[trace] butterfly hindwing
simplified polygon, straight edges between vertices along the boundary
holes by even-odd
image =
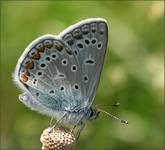
[[[41,37],[30,44],[20,58],[17,65],[15,73],[15,79],[18,84],[36,100],[43,105],[53,110],[73,110],[76,106],[81,105],[82,100],[83,90],[79,90],[82,88],[81,81],[79,81],[79,69],[78,64],[71,50],[65,46],[65,44],[59,39],[51,35],[48,35]]]
[[[66,113],[65,112],[57,110],[53,110],[45,106],[35,99],[33,99],[35,98],[26,93],[23,93],[19,95],[19,98],[21,102],[22,102],[28,107],[32,110],[34,110],[41,113],[46,115],[49,116],[56,118],[58,120],[60,120],[61,116],[62,116]]]
[[[83,87],[85,91],[84,100],[84,101],[88,102],[86,104],[88,107],[92,102],[96,92],[96,90],[98,86],[100,76],[102,69],[105,54],[107,46],[108,36],[108,28],[105,20],[103,19],[88,19],[84,21],[74,25],[70,27],[60,34],[61,37],[76,56],[79,64],[80,65],[81,77],[78,79],[82,81]]]

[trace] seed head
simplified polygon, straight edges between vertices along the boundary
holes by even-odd
[[[43,145],[42,146],[42,150],[72,150],[74,148],[76,139],[74,134],[70,131],[70,129],[62,127],[57,127],[52,129],[52,127],[47,127],[49,128],[44,129],[43,133],[41,135],[40,140]]]

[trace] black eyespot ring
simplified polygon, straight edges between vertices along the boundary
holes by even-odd
[[[86,83],[88,80],[88,76],[86,74],[84,77],[83,75],[83,79]]]
[[[71,69],[74,73],[77,69],[77,66],[75,65],[74,64],[71,68]]]
[[[54,54],[51,56],[54,58],[56,58],[56,55]]]
[[[39,76],[43,75],[42,74],[42,72],[40,71],[36,74]]]
[[[62,85],[60,88],[61,91],[64,91],[64,87]]]
[[[87,45],[91,44],[89,43],[91,42],[87,39],[84,40]]]
[[[68,62],[67,59],[63,59],[62,61],[62,65],[66,66]]]
[[[78,52],[76,50],[74,51],[75,55],[78,55]]]
[[[96,43],[96,39],[92,39],[91,42],[93,45]]]
[[[45,68],[46,66],[46,64],[45,63],[41,63],[40,66],[41,68]]]
[[[50,60],[51,60],[49,56],[48,56],[44,59],[46,59],[46,61],[50,62]]]
[[[97,48],[100,49],[102,48],[102,43],[100,41],[97,45]]]
[[[82,43],[78,43],[77,46],[78,48],[82,49],[83,48],[83,44]]]
[[[44,74],[42,70],[40,70],[36,72],[36,75],[39,77],[43,77],[43,73]]]
[[[80,87],[76,84],[75,83],[74,87],[77,91],[79,88]]]
[[[50,95],[51,93],[51,95],[55,93],[54,90],[50,90],[49,93]]]
[[[52,59],[55,60],[57,59],[57,54],[56,53],[52,53],[51,56]]]
[[[36,94],[36,96],[39,96],[40,95],[38,91]]]

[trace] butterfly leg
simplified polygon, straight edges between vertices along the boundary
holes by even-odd
[[[52,123],[54,118],[52,116],[49,123],[50,126]]]
[[[70,132],[72,133],[72,131],[73,133],[78,124],[77,124],[75,125],[74,125]]]
[[[78,139],[80,135],[80,134],[84,128],[85,127],[85,123],[83,121],[82,123],[81,121],[80,126],[76,134],[76,139]]]
[[[55,128],[58,126],[58,125],[63,119],[66,115],[66,113],[64,113],[60,119],[56,121],[56,122],[52,127],[49,132],[50,132]]]

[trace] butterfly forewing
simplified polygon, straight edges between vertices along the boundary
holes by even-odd
[[[76,57],[80,66],[80,72],[81,76],[79,78],[83,85],[83,89],[85,90],[83,97],[84,97],[84,107],[88,106],[89,107],[93,100],[94,95],[95,97],[96,90],[98,86],[100,76],[102,69],[105,54],[107,46],[108,34],[108,30],[107,25],[105,20],[101,19],[89,19],[87,20],[79,23],[70,27],[64,31],[61,35],[62,38],[68,46],[72,51]]]

